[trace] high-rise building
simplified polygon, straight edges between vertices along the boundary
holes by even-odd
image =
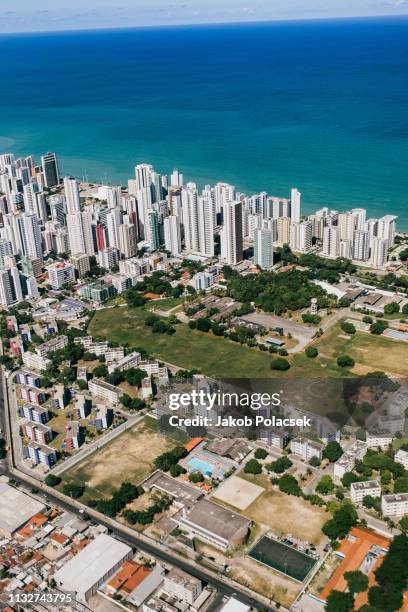
[[[295,188],[291,188],[291,202],[290,200],[291,207],[291,211],[290,215],[292,223],[300,223],[300,219],[301,215],[300,213],[301,205],[301,193]]]
[[[105,269],[110,270],[118,265],[119,260],[118,251],[115,247],[110,247],[99,251],[98,255],[99,261],[99,265]]]
[[[386,215],[379,219],[378,218],[377,236],[382,239],[388,241],[388,249],[394,244],[395,235],[396,231],[396,224],[397,216],[390,215]]]
[[[119,249],[122,256],[126,259],[130,258],[135,256],[137,252],[137,238],[136,229],[135,225],[128,223],[124,223],[119,226]]]
[[[221,255],[227,264],[234,265],[243,260],[242,215],[242,202],[238,201],[233,202],[225,202],[223,206],[223,228],[221,232]]]
[[[273,230],[257,228],[254,232],[254,263],[263,269],[268,269],[272,268],[274,261],[273,249],[274,235]]]
[[[340,248],[339,228],[337,226],[329,225],[323,228],[323,246],[322,253],[323,255],[331,258],[335,258],[339,256]]]
[[[277,220],[277,242],[282,245],[290,243],[290,218],[286,217],[278,217]]]
[[[2,306],[8,307],[21,301],[23,298],[19,273],[17,267],[11,267],[11,268],[0,270],[0,302]]]
[[[354,234],[353,251],[353,260],[364,261],[368,260],[369,256],[370,238],[368,232],[361,230],[356,230]]]
[[[22,254],[42,260],[43,254],[40,228],[37,216],[34,214],[24,214],[17,218],[18,237]]]
[[[388,241],[380,237],[375,237],[371,239],[370,252],[370,265],[374,268],[378,269],[383,268],[387,261],[387,253],[389,244]]]
[[[152,250],[157,250],[160,245],[160,239],[158,217],[158,213],[152,210],[148,212],[146,230],[147,228],[147,234],[145,237],[145,239],[149,244]]]
[[[198,198],[197,206],[198,220],[198,236],[199,250],[200,254],[210,257],[214,257],[214,230],[215,208],[213,200],[210,193],[207,194]]]
[[[67,213],[71,215],[76,213],[80,211],[80,200],[79,185],[78,181],[74,178],[70,177],[64,177],[64,189],[67,209]]]
[[[170,215],[164,219],[164,233],[165,249],[175,256],[179,256],[181,253],[181,236],[180,223],[178,217],[174,215]]]
[[[58,163],[56,153],[49,152],[41,157],[41,162],[44,179],[44,183],[47,188],[50,188],[59,185],[59,181],[60,179]]]

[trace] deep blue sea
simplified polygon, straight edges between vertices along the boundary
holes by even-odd
[[[274,195],[287,196],[292,185],[302,191],[304,213],[325,205],[340,209],[364,206],[372,217],[392,213],[400,215],[399,227],[408,231],[408,19],[402,18],[184,27],[0,36],[0,151],[39,155],[48,150],[59,152],[63,172],[95,180],[124,183],[133,173],[134,164],[148,161],[165,173],[176,167],[200,185],[225,180],[248,192],[265,190]]]

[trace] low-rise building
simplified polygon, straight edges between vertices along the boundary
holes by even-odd
[[[48,353],[60,350],[64,348],[68,345],[68,337],[65,335],[60,335],[40,345],[36,348],[36,352],[39,356],[44,358]]]
[[[64,409],[68,404],[70,400],[71,396],[70,390],[63,385],[58,384],[55,387],[53,398],[53,404],[60,409]]]
[[[79,600],[83,602],[87,601],[110,576],[128,559],[132,556],[132,549],[124,543],[120,542],[108,535],[101,534],[58,570],[54,575],[57,587],[65,591],[73,591]]]
[[[343,454],[334,464],[334,478],[337,482],[341,480],[345,473],[353,470],[354,466],[356,460],[360,460],[365,456],[367,449],[366,443],[359,440],[356,440]]]
[[[18,384],[39,388],[41,387],[41,377],[37,374],[26,371],[19,371],[16,375],[15,379]]]
[[[50,468],[56,463],[57,459],[56,450],[48,446],[31,442],[26,446],[27,452],[27,456],[35,465],[42,464]]]
[[[366,496],[375,497],[381,497],[381,488],[379,483],[376,480],[357,482],[351,483],[350,492],[351,500],[355,503],[361,503]]]
[[[22,358],[24,365],[28,368],[40,371],[45,371],[51,364],[51,360],[31,351],[27,351],[22,354]]]
[[[78,420],[87,418],[91,412],[92,404],[91,398],[85,396],[81,394],[77,394],[74,401],[73,414],[74,418]]]
[[[109,428],[112,424],[113,420],[113,409],[103,404],[97,404],[92,411],[92,420],[97,430],[101,430]]]
[[[399,449],[395,455],[394,458],[395,462],[400,463],[407,471],[408,469],[408,452],[404,450],[400,449]]]
[[[45,510],[45,505],[27,494],[16,488],[11,486],[4,482],[0,482],[0,534],[7,538],[11,538],[13,534],[24,525],[35,515],[41,513]]]
[[[47,409],[42,407],[36,406],[27,403],[22,406],[21,413],[27,420],[43,424],[49,421],[49,413]]]
[[[192,605],[202,591],[202,584],[200,580],[177,568],[173,567],[167,575],[165,576],[163,588],[170,596],[173,596]]]
[[[390,516],[401,517],[406,514],[408,514],[408,493],[401,493],[399,494],[395,494],[383,495],[381,499],[381,508],[383,516]]]
[[[94,378],[89,381],[88,386],[89,391],[93,396],[102,398],[116,404],[118,403],[120,398],[123,394],[123,392],[120,388],[110,384],[101,379]]]
[[[183,509],[180,515],[176,518],[181,528],[187,530],[191,536],[196,537],[214,546],[223,550],[242,544],[248,537],[252,521],[243,516],[210,501],[203,499],[198,502],[189,510]]]
[[[36,442],[43,445],[47,445],[51,441],[53,436],[52,429],[48,426],[30,421],[22,424],[21,428],[23,436],[28,437],[31,441]]]
[[[388,448],[389,445],[392,444],[393,438],[390,434],[380,433],[366,433],[366,444],[368,448]]]
[[[141,358],[141,354],[137,352],[133,352],[116,361],[111,363],[108,367],[109,374],[115,370],[124,371],[133,368],[137,368],[140,362]]]
[[[40,405],[44,403],[46,399],[46,395],[44,391],[43,391],[37,387],[31,387],[23,385],[19,385],[17,388],[17,395],[18,399],[22,400],[22,401],[37,405]]]
[[[323,457],[324,446],[317,442],[310,440],[306,438],[298,437],[299,438],[292,439],[290,444],[291,452],[295,454],[300,455],[305,462],[307,462],[313,457],[317,457],[321,461]]]
[[[65,440],[65,450],[69,451],[80,448],[85,440],[84,428],[76,421],[69,421],[66,426],[65,431],[66,431]]]

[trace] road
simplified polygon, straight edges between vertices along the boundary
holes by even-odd
[[[12,430],[12,421],[8,401],[9,391],[7,382],[1,371],[0,400],[0,427],[6,434],[6,439],[9,445],[8,462],[1,462],[0,471],[5,475],[26,486],[29,491],[35,487],[46,499],[48,504],[54,504],[82,518],[84,513],[96,522],[107,527],[116,538],[135,548],[140,550],[164,563],[176,566],[215,588],[223,596],[236,596],[243,602],[252,607],[262,607],[271,611],[276,612],[276,608],[271,608],[269,602],[265,597],[254,593],[225,576],[222,578],[213,572],[201,566],[193,559],[181,556],[166,545],[136,532],[129,527],[99,513],[83,504],[77,500],[71,499],[58,491],[49,487],[42,482],[22,471],[22,467],[17,469],[15,461],[13,440],[10,434]]]

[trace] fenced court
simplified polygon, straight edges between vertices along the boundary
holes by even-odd
[[[249,552],[249,556],[259,562],[264,564],[297,581],[303,582],[316,563],[316,559],[288,545],[273,539],[267,536],[263,536]]]

